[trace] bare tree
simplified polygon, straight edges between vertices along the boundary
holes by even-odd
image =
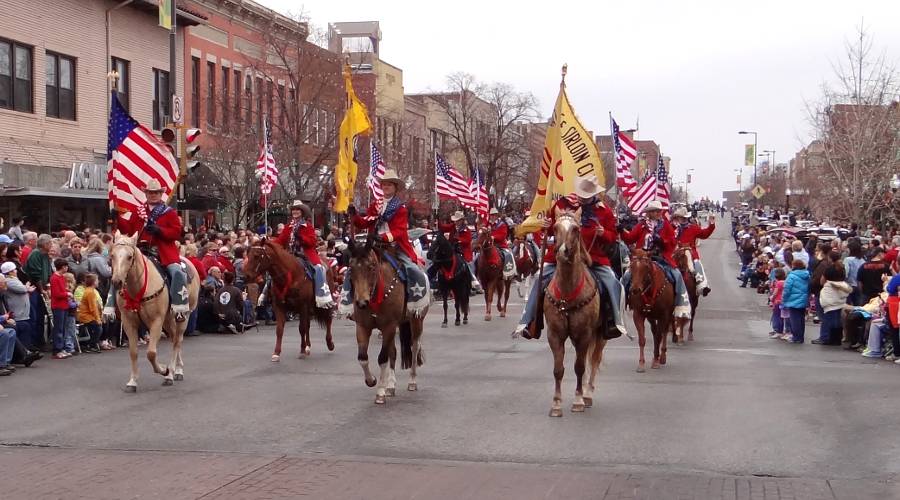
[[[879,212],[890,208],[886,195],[893,174],[897,172],[900,143],[900,110],[896,101],[898,87],[896,67],[887,60],[884,54],[877,54],[863,26],[859,26],[857,39],[847,43],[843,60],[834,64],[834,81],[823,85],[821,101],[807,106],[809,118],[821,147],[817,149],[815,161],[807,162],[812,175],[806,176],[817,181],[807,187],[817,195],[812,198],[813,208],[821,215],[838,216],[845,215],[849,221],[864,222]]]

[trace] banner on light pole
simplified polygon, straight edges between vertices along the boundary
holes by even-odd
[[[745,166],[754,166],[756,158],[756,148],[755,144],[746,144],[745,147]]]

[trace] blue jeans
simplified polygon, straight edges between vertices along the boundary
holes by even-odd
[[[683,277],[680,271],[668,265],[667,262],[653,259],[662,269],[667,276],[669,281],[674,283],[675,295],[675,307],[690,307],[689,298],[687,294],[686,285],[684,284]],[[630,270],[626,270],[622,278],[622,282],[626,295],[630,292],[631,276]]]
[[[30,319],[22,320],[15,318],[16,323],[15,328],[18,340],[29,350],[36,350],[39,346],[39,339],[35,338],[33,326],[33,320]]]
[[[70,353],[74,352],[76,349],[77,335],[78,335],[75,316],[70,309],[66,317],[65,340],[65,350]]]
[[[29,294],[30,308],[30,314],[32,330],[32,340],[36,347],[43,347],[45,340],[45,316],[47,312],[39,290],[35,290]]]
[[[65,344],[66,326],[68,314],[68,309],[52,309],[53,320],[52,341],[54,354],[65,350]]]
[[[790,318],[789,318],[792,337],[793,342],[804,342],[805,328],[805,318],[806,308],[788,308]]]
[[[840,342],[840,332],[842,328],[841,319],[841,309],[836,309],[828,312],[824,312],[821,317],[819,340],[826,343]],[[838,336],[836,341],[833,340],[832,336],[836,331]]]
[[[326,282],[326,269],[322,264],[312,266],[314,270],[314,278],[316,302],[316,306],[322,308],[329,308],[333,305],[333,301],[329,285]]]
[[[13,356],[16,344],[16,332],[11,328],[3,328],[0,332],[0,367],[7,367],[12,361]]]
[[[782,305],[778,304],[773,306],[772,310],[771,321],[770,321],[772,330],[776,333],[780,334],[784,332],[784,321],[781,315],[781,306]]]

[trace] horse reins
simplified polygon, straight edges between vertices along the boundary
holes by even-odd
[[[127,286],[123,285],[119,292],[125,301],[124,309],[134,312],[138,312],[142,303],[152,300],[159,296],[165,288],[164,284],[155,292],[149,296],[145,296],[148,284],[149,275],[146,257],[141,254],[136,252],[136,249],[132,249],[132,259],[136,254],[140,255],[143,266],[143,282],[141,288],[136,295],[132,296],[127,290]],[[125,246],[125,244],[120,243],[119,246]],[[134,263],[130,266],[133,267]]]
[[[661,294],[667,287],[669,283],[668,279],[663,279],[663,285],[653,291],[654,285],[654,281],[653,272],[654,266],[659,266],[647,257],[639,257],[632,260],[635,261],[647,261],[648,263],[649,271],[647,276],[649,279],[649,283],[639,290],[642,301],[642,313],[647,314],[651,311],[653,305]]]
[[[391,281],[385,290],[384,281],[384,276],[380,269],[382,261],[376,253],[376,263],[374,267],[377,270],[378,278],[376,282],[371,289],[369,299],[369,304],[372,308],[373,316],[376,316],[385,299],[392,294],[394,289],[399,281],[399,273],[395,272]]]
[[[592,301],[597,293],[597,287],[591,287],[591,294],[579,302],[572,303],[584,289],[586,282],[586,272],[583,272],[578,285],[572,293],[564,296],[561,291],[555,279],[551,282],[552,288],[552,292],[548,296],[551,303],[567,318],[569,314],[585,306]]]

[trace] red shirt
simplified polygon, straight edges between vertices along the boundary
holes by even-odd
[[[509,248],[508,235],[508,225],[504,222],[498,220],[493,226],[491,232],[491,236],[493,240],[495,245],[499,248],[503,248],[505,249]]]
[[[617,237],[615,217],[610,209],[598,201],[594,206],[582,206],[580,202],[569,197],[564,197],[559,199],[550,211],[548,215],[552,228],[556,221],[557,214],[567,210],[572,212],[581,208],[583,219],[585,210],[592,210],[593,214],[586,222],[582,221],[582,226],[580,232],[585,249],[590,253],[592,265],[609,266],[611,261],[606,253],[605,246],[615,242]],[[555,263],[555,248],[548,246],[544,259],[544,263]],[[603,235],[598,235],[599,229],[603,227]]]
[[[676,245],[674,230],[670,222],[664,218],[659,218],[656,223],[663,225],[658,232],[660,247],[660,256],[673,267],[677,267],[674,261],[673,255]],[[640,248],[643,248],[645,239],[651,236],[651,232],[647,225],[646,221],[642,221],[630,231],[621,233],[621,236],[624,242],[629,245],[636,245]]]
[[[318,242],[313,226],[307,223],[302,219],[295,219],[285,226],[279,235],[276,240],[283,248],[293,252],[295,250],[291,247],[291,235],[294,234],[294,246],[299,246],[308,260],[313,265],[317,265],[321,264],[321,260],[316,248]]]
[[[710,237],[715,230],[715,224],[713,223],[703,230],[699,225],[691,223],[686,225],[677,236],[677,243],[682,246],[686,246],[690,247],[693,261],[701,258],[697,247],[697,239],[706,239]]]
[[[165,266],[180,262],[180,256],[175,242],[182,237],[182,223],[176,211],[170,207],[165,207],[162,213],[155,222],[160,230],[159,235],[153,235],[143,230],[146,224],[145,220],[135,212],[127,212],[119,216],[117,226],[120,232],[129,236],[135,233],[141,233],[140,241],[148,243],[157,248],[161,264]],[[152,212],[153,207],[148,204],[146,208],[148,214]]]
[[[234,273],[235,271],[233,265],[226,257],[217,254],[207,253],[204,257],[201,262],[205,268],[206,272],[213,267],[218,267],[223,272],[228,271]]]
[[[21,249],[20,259],[20,263],[23,267],[27,261],[28,257],[33,249],[31,246],[27,245],[23,245]]]
[[[194,266],[197,271],[199,278],[201,282],[205,280],[207,275],[206,267],[200,259],[196,257],[192,256],[187,258]]]
[[[65,278],[56,272],[51,274],[50,283],[51,309],[56,310],[65,310],[69,309],[68,291]]]
[[[355,215],[352,221],[354,226],[363,229],[371,229],[377,231],[376,235],[384,241],[390,242],[394,242],[396,246],[408,256],[412,262],[418,262],[418,257],[415,252],[409,239],[408,232],[408,212],[405,204],[401,204],[393,213],[389,219],[385,221],[386,227],[376,227],[379,223],[381,213],[378,206],[378,202],[373,202],[368,208],[365,216]]]
[[[457,241],[462,252],[464,259],[468,262],[470,262],[474,259],[472,246],[473,240],[473,233],[467,228],[457,229]]]

